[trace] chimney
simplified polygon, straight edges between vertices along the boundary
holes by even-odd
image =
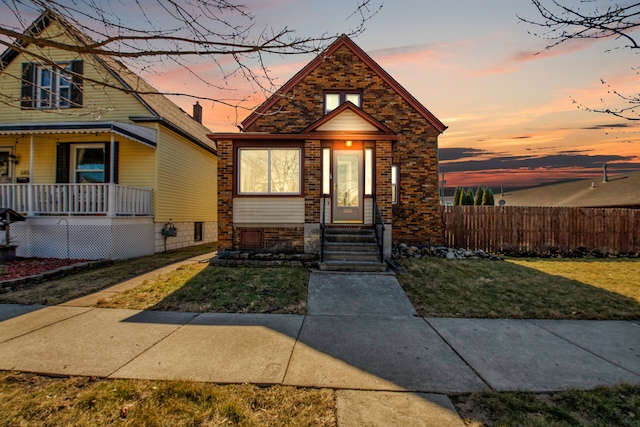
[[[608,181],[607,169],[608,165],[606,164],[605,164],[603,166],[603,183],[609,182]]]
[[[198,101],[196,102],[193,107],[193,119],[197,121],[198,123],[202,123],[202,108]]]

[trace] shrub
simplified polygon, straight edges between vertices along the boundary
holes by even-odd
[[[482,198],[482,205],[494,205],[495,203],[494,196],[492,190],[489,188],[485,188],[484,191]]]

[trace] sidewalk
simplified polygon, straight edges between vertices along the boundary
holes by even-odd
[[[338,389],[338,417],[340,426],[359,425],[387,420],[392,424],[419,425],[429,419],[436,425],[463,425],[445,394],[487,390],[557,391],[569,388],[587,389],[599,385],[614,385],[623,382],[640,384],[640,322],[419,318],[392,274],[344,274],[311,272],[307,315],[184,313],[92,308],[96,295],[54,307],[0,305],[0,369],[67,375],[83,375],[115,378],[188,379],[221,383],[242,383],[277,384]],[[106,292],[115,292],[136,284],[132,282]]]

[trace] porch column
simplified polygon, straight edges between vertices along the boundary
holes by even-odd
[[[29,181],[27,191],[27,216],[30,217],[34,216],[35,207],[33,187],[33,182],[34,160],[34,134],[30,134],[30,158]]]
[[[114,182],[115,164],[115,146],[114,135],[115,134],[111,133],[110,148],[110,157],[109,161],[110,167],[110,179],[108,185],[107,198],[108,196],[107,217],[114,217],[116,213],[116,194],[117,190]]]

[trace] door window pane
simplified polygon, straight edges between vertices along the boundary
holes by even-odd
[[[337,203],[338,207],[359,207],[359,185],[358,166],[359,156],[356,154],[342,154],[337,156],[338,179],[337,198]]]

